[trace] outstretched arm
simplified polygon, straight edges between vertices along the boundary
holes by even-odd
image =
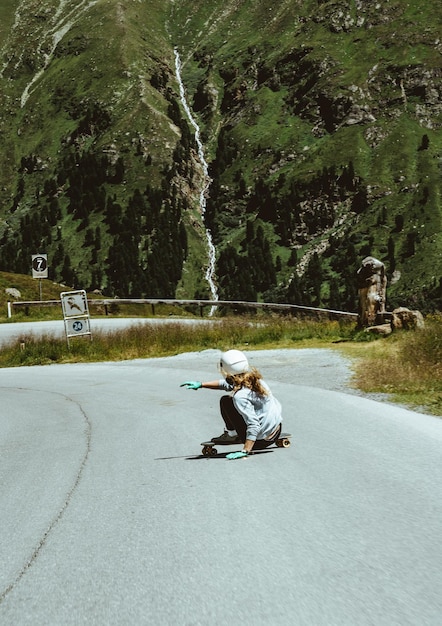
[[[216,389],[214,390],[220,389],[219,380],[216,380],[212,381],[203,382],[193,381],[189,381],[185,382],[180,385],[181,387],[185,387],[188,389],[197,390],[201,388],[214,389]]]
[[[215,380],[213,381],[209,381],[203,382],[201,383],[202,387],[202,388],[213,389],[217,390],[221,388],[219,384],[219,380]]]

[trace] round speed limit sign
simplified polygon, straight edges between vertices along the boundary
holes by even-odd
[[[42,254],[40,255],[32,255],[32,272],[33,278],[48,278],[48,273],[47,254]]]

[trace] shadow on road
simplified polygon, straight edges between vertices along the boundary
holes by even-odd
[[[211,456],[206,456],[201,454],[192,456],[181,456],[161,457],[155,458],[156,461],[161,460],[172,460],[176,459],[195,460],[201,460],[226,459],[226,457],[229,452],[224,452]],[[278,449],[274,448],[272,449],[258,450],[249,455],[250,457],[255,456],[262,454],[271,453],[276,451]]]

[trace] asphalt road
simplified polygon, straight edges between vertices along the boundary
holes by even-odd
[[[337,354],[318,350],[250,352],[250,361],[260,368],[284,407],[285,429],[294,435],[290,449],[271,449],[241,460],[227,461],[223,453],[214,458],[200,457],[201,442],[223,431],[218,412],[219,391],[190,391],[178,386],[183,380],[216,378],[216,350],[167,358],[98,364],[58,365],[0,370],[0,624],[7,626],[114,625],[301,625],[440,626],[442,611],[442,420],[336,390],[348,374],[345,363]]]

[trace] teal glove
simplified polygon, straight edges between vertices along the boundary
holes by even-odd
[[[188,381],[181,384],[180,387],[186,387],[187,389],[196,390],[200,389],[202,386],[202,382]]]
[[[238,459],[243,457],[248,456],[248,453],[244,451],[237,451],[239,452],[235,452],[227,454],[226,458],[230,460]]]

